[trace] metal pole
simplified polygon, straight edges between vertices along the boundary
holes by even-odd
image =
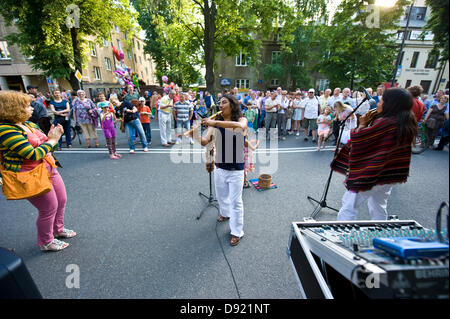
[[[392,81],[391,86],[394,87],[397,72],[399,64],[400,64],[400,57],[401,57],[407,35],[410,19],[411,16],[414,3],[414,1],[413,1],[410,7],[408,16],[406,24],[402,41],[399,53],[398,54],[395,68]]]

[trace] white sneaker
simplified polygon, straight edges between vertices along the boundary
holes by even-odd
[[[129,151],[130,154],[134,154],[135,152],[136,151],[132,149]]]
[[[143,152],[144,150],[144,152],[148,152],[148,148],[146,148],[148,147],[144,148]]]
[[[177,139],[175,144],[180,144],[181,140],[179,138]]]
[[[299,136],[300,135],[298,131],[296,134],[296,136]]]
[[[194,141],[191,137],[190,139],[190,144],[193,145],[194,145]]]

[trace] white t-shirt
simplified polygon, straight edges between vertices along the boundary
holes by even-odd
[[[318,100],[315,96],[314,98],[307,98],[302,101],[301,108],[304,108],[304,118],[309,119],[317,119],[318,117],[319,104]]]
[[[325,130],[329,129],[329,124],[327,123],[320,123],[322,122],[331,121],[331,119],[330,115],[326,115],[322,114],[318,116],[319,125],[318,129],[321,130]]]
[[[277,112],[277,109],[275,107],[269,110],[268,111],[267,107],[270,107],[278,104],[277,99],[274,100],[270,97],[266,99],[265,104],[266,112],[272,113],[273,112]]]
[[[281,100],[280,104],[281,106],[280,110],[277,112],[280,114],[285,114],[285,110],[288,108],[289,104],[289,99],[287,98],[283,99],[285,100]]]

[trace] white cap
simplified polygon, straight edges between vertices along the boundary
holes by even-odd
[[[145,101],[145,98],[144,97],[140,97],[139,100],[140,101]]]
[[[309,94],[310,92],[315,93],[315,90],[312,88],[311,87],[308,91]]]

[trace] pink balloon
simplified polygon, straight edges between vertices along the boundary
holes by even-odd
[[[168,77],[164,75],[163,77],[162,75],[162,81],[166,83],[168,81]]]
[[[124,59],[124,55],[123,51],[120,51],[119,56],[120,56],[120,60],[123,60]]]

